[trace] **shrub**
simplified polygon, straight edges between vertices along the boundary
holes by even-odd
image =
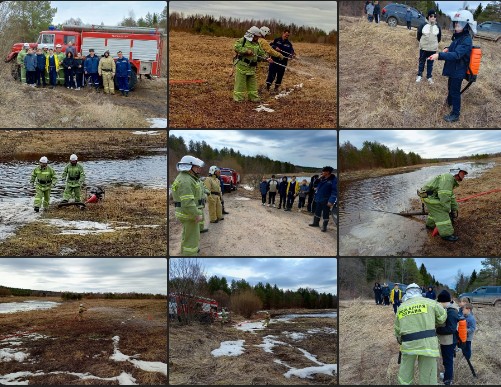
[[[244,290],[232,294],[230,299],[231,305],[232,310],[241,315],[249,319],[253,313],[262,308],[262,303],[258,296],[254,292],[253,290]]]

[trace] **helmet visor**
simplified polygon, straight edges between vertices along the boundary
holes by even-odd
[[[468,23],[469,22],[463,21],[452,21],[450,25],[450,29],[454,31],[457,29],[459,30],[463,30]]]

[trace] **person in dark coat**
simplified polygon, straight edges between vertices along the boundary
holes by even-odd
[[[382,293],[382,289],[379,283],[377,282],[376,282],[373,288],[374,295],[375,299],[376,305],[378,305],[382,304],[382,299],[381,301]]]
[[[46,65],[46,57],[44,53],[43,53],[41,49],[37,49],[37,55],[36,53],[37,60],[36,75],[36,79],[37,87],[41,86],[46,87],[46,73],[45,69]],[[40,76],[42,79],[42,84],[40,81]]]
[[[83,85],[83,81],[84,63],[84,59],[81,55],[81,53],[77,53],[77,55],[75,59],[75,71],[74,71],[76,82],[76,90],[80,90]]]
[[[390,305],[389,299],[390,291],[389,287],[387,283],[384,283],[382,287],[382,290],[383,302],[385,306]]]
[[[452,20],[452,24],[454,28],[451,45],[440,52],[430,56],[429,60],[444,60],[445,62],[442,75],[449,77],[447,103],[449,107],[453,107],[449,115],[444,116],[444,120],[448,122],[454,122],[459,121],[461,105],[461,85],[466,76],[470,61],[470,57],[473,46],[473,35],[477,32],[476,27],[476,23],[471,12],[467,10],[461,10],[456,12]]]
[[[26,70],[26,76],[27,84],[32,87],[35,87],[35,81],[37,65],[37,58],[34,51],[30,48],[28,52],[24,58],[24,63]]]
[[[279,193],[279,204],[278,209],[281,209],[283,203],[284,210],[286,208],[287,190],[288,183],[288,179],[285,175],[283,178],[282,176],[282,181],[280,182],[278,191]]]
[[[89,49],[89,55],[86,56],[84,63],[84,75],[87,80],[87,85],[95,87],[95,91],[99,89],[99,78],[98,73],[99,61],[100,61],[99,57],[95,55],[95,49]]]
[[[429,286],[427,291],[425,297],[434,300],[436,300],[436,294],[433,289],[433,287]]]
[[[380,18],[380,8],[379,1],[374,1],[374,8],[373,12],[374,18],[375,23],[379,24]]]
[[[450,293],[444,289],[437,297],[437,302],[441,304],[447,312],[447,318],[444,325],[436,328],[436,332],[440,345],[441,352],[444,369],[444,385],[449,385],[453,383],[454,362],[455,350],[457,339],[457,330],[459,318],[458,315],[458,308],[457,304],[453,302]]]
[[[322,174],[320,178],[314,199],[316,203],[316,208],[313,223],[308,225],[314,227],[320,227],[319,223],[323,212],[323,225],[321,229],[323,232],[327,231],[327,227],[329,220],[331,207],[337,202],[337,178],[333,173],[334,169],[328,165],[322,169]]]
[[[309,185],[308,197],[307,206],[307,211],[311,213],[315,213],[314,202],[314,197],[315,191],[318,185],[318,175],[314,175],[313,177],[312,175]]]
[[[282,36],[275,39],[271,45],[272,48],[277,51],[284,56],[284,59],[273,58],[273,63],[269,63],[268,77],[267,75],[266,84],[267,90],[270,90],[271,85],[275,80],[275,86],[274,91],[278,92],[288,63],[288,59],[291,59],[296,56],[296,55],[291,42],[289,41],[290,31],[287,29],[283,31]]]
[[[407,29],[410,30],[411,30],[412,13],[410,7],[407,7],[406,14],[406,19]]]
[[[66,56],[62,63],[64,70],[65,80],[65,84],[66,88],[74,89],[74,85],[73,76],[75,68],[75,61],[73,57],[73,55],[71,51],[67,51],[69,52],[66,52]]]
[[[128,80],[131,75],[131,68],[129,60],[123,56],[122,51],[118,51],[118,58],[116,61],[116,73],[117,81],[121,94],[128,97],[129,89],[129,82]]]
[[[268,185],[266,177],[264,177],[263,176],[262,181],[260,184],[260,190],[262,197],[262,205],[265,206],[266,204],[266,198],[268,190]]]

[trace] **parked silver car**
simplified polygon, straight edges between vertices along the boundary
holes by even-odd
[[[497,307],[501,307],[501,286],[483,286],[478,288],[472,292],[460,294],[459,299],[464,297],[468,299],[470,303],[475,304],[483,304],[492,305]]]

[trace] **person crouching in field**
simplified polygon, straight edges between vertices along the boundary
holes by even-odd
[[[259,27],[253,26],[245,33],[244,37],[237,40],[234,45],[234,49],[237,55],[235,59],[235,82],[233,96],[234,101],[239,102],[244,102],[246,91],[250,101],[255,102],[260,102],[256,77],[257,62],[262,60],[266,54],[257,41],[261,35]],[[266,59],[270,63],[274,62],[270,57]]]
[[[434,61],[427,59],[438,51],[438,45],[441,40],[441,30],[436,21],[436,12],[433,10],[429,10],[427,18],[428,22],[421,25],[417,31],[417,39],[419,42],[419,57],[418,72],[416,80],[417,83],[421,81],[424,68],[426,62],[427,68],[427,79],[430,84],[433,84],[432,73]]]
[[[467,10],[461,10],[456,12],[452,18],[452,22],[451,26],[454,32],[452,38],[452,42],[450,46],[439,53],[435,53],[428,58],[431,60],[445,60],[445,63],[442,75],[449,77],[447,103],[452,109],[451,113],[445,116],[444,120],[448,122],[454,122],[459,120],[461,104],[461,84],[466,75],[469,66],[471,53],[473,45],[472,37],[476,32],[476,23],[471,12]]]

